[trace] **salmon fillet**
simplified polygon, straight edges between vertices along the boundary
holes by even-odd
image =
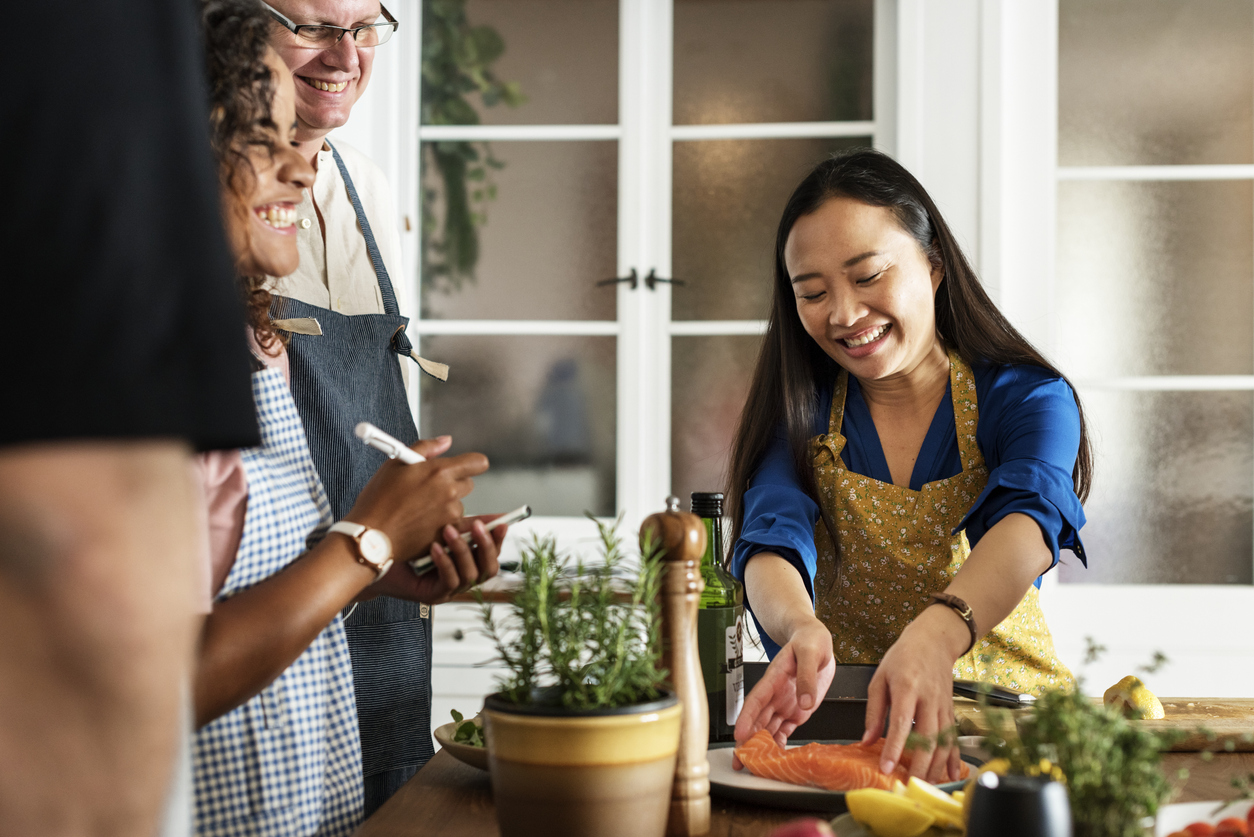
[[[907,783],[909,776],[910,754],[906,752],[892,774],[883,774],[879,768],[884,742],[882,738],[869,745],[858,743],[845,745],[812,743],[789,749],[781,748],[767,731],[761,730],[750,739],[737,747],[734,753],[754,775],[794,784],[804,785],[835,791],[844,791],[865,788],[876,788],[891,790],[895,779]],[[963,779],[970,772],[963,763]]]

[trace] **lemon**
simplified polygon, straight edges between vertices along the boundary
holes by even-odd
[[[906,797],[917,802],[936,818],[937,825],[958,829],[963,829],[963,805],[948,794],[927,782],[921,780],[916,777],[911,777],[906,788]]]
[[[936,822],[936,817],[917,802],[887,790],[875,789],[863,789],[846,792],[846,803],[850,813],[857,821],[867,827],[878,837],[919,837]]]
[[[1161,720],[1166,716],[1161,702],[1136,676],[1128,675],[1106,691],[1103,696],[1103,703],[1119,710],[1127,717],[1151,720]]]
[[[900,779],[894,777],[891,792],[897,795],[906,795],[906,785],[902,783]]]

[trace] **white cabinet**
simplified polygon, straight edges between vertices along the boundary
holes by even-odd
[[[433,607],[432,729],[450,722],[452,708],[472,718],[480,709],[485,696],[497,690],[497,677],[503,670],[499,663],[492,663],[496,653],[491,643],[482,633],[481,609],[477,604],[448,603]]]

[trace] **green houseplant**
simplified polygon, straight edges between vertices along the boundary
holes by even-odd
[[[489,143],[460,140],[445,140],[423,144],[424,186],[422,192],[422,220],[424,237],[422,275],[434,287],[444,291],[457,291],[466,282],[473,282],[479,254],[479,229],[487,220],[487,204],[497,196],[492,174],[505,164],[493,155]],[[466,0],[424,0],[421,81],[422,121],[425,125],[477,125],[481,120],[471,101],[476,95],[484,107],[517,106],[526,100],[518,84],[499,79],[492,68],[505,51],[505,42],[497,30],[489,25],[472,25],[466,14]]]
[[[1033,774],[1045,770],[1059,776],[1069,789],[1075,837],[1143,837],[1142,819],[1155,815],[1174,789],[1162,770],[1161,753],[1172,745],[1174,734],[1155,732],[1131,722],[1123,713],[1083,695],[1081,678],[1074,687],[1044,692],[1021,718],[1008,711],[986,708],[994,729],[984,746],[995,757],[1007,760],[1010,772]],[[1092,663],[1104,649],[1089,639],[1085,665]],[[1142,671],[1152,672],[1167,660],[1161,654]]]
[[[616,528],[598,522],[604,561],[593,566],[560,557],[553,538],[535,538],[524,550],[520,568],[524,580],[504,619],[497,621],[484,603],[484,627],[507,671],[498,693],[487,697],[484,713],[489,765],[501,833],[507,837],[560,834],[606,837],[660,837],[665,831],[679,738],[680,705],[664,687],[666,672],[660,668],[659,590],[662,570],[660,551],[651,540],[642,545],[638,566],[631,569]]]

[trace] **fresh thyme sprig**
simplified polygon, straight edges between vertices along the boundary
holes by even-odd
[[[985,707],[992,729],[984,745],[991,755],[1009,760],[1012,772],[1025,773],[1044,759],[1060,768],[1067,779],[1076,837],[1143,837],[1142,819],[1155,814],[1174,789],[1161,770],[1161,752],[1173,744],[1171,735],[1152,732],[1124,717],[1120,711],[1096,703],[1081,693],[1081,679],[1073,688],[1045,691],[1026,714],[1016,720],[1009,710]],[[1084,665],[1094,663],[1106,649],[1089,639]],[[1164,655],[1157,653],[1153,661],[1141,670],[1154,672],[1168,661]]]
[[[661,546],[648,534],[642,543],[638,568],[631,569],[615,524],[609,526],[593,518],[598,528],[604,561],[590,566],[578,559],[572,569],[568,558],[559,555],[553,537],[534,537],[524,549],[519,568],[524,580],[503,620],[494,620],[490,606],[481,601],[484,628],[508,674],[498,683],[505,698],[517,704],[559,705],[574,710],[625,706],[658,698],[666,673],[660,666],[660,604],[658,598],[662,571]]]

